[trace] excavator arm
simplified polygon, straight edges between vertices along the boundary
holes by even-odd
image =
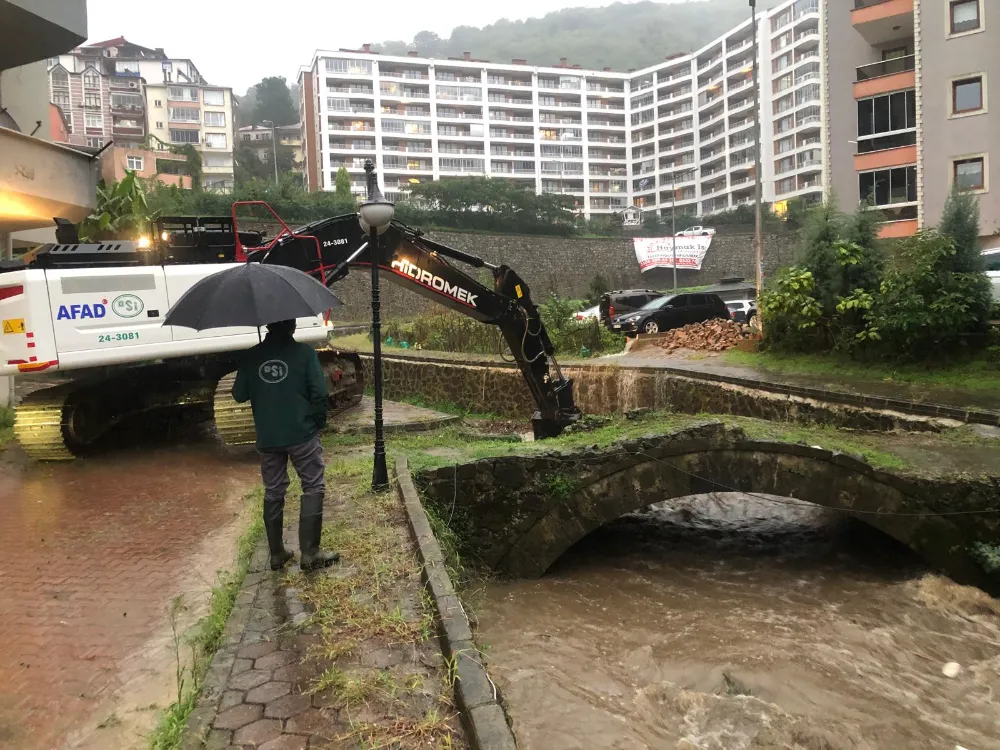
[[[278,238],[266,248],[246,248],[248,260],[290,266],[308,273],[329,286],[344,278],[352,267],[370,268],[373,261],[377,263],[380,276],[479,321],[499,328],[519,367],[537,406],[532,421],[535,437],[539,439],[559,435],[565,427],[579,420],[580,411],[575,407],[571,380],[563,375],[555,358],[552,344],[526,283],[514,270],[505,265],[493,265],[480,258],[429,239],[419,231],[394,221],[379,238],[378,258],[374,258],[367,234],[362,231],[355,213],[316,221]],[[454,263],[461,263],[492,277],[491,287],[457,267]]]

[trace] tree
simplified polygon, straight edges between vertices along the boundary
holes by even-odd
[[[954,240],[956,253],[951,260],[952,270],[959,273],[982,273],[985,269],[985,264],[979,245],[979,209],[978,198],[971,193],[959,191],[953,188],[946,201],[938,231]]]
[[[276,127],[298,123],[298,110],[292,98],[290,90],[284,77],[273,76],[264,78],[261,82],[252,87],[254,105],[251,117],[246,117],[245,113],[241,115],[241,120],[245,118],[251,123],[259,124],[265,121],[273,122]],[[249,90],[246,98],[250,97]]]
[[[134,171],[126,170],[126,177],[120,181],[107,184],[102,180],[97,186],[97,203],[95,211],[81,222],[77,232],[82,242],[89,242],[114,239],[135,240],[141,235],[148,235],[152,223],[158,215],[158,211],[151,211],[146,200],[146,186]]]
[[[336,173],[335,180],[335,193],[338,198],[345,200],[352,199],[351,188],[351,182],[349,174],[344,166],[341,166]]]
[[[238,144],[234,152],[235,171],[234,176],[236,183],[255,179],[274,183],[273,153],[271,144],[268,140],[256,149],[244,144]],[[279,144],[277,148],[278,171],[280,176],[294,172],[296,165],[294,158],[294,151],[291,147]]]

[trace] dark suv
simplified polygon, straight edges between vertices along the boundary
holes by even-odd
[[[717,318],[730,319],[730,314],[726,305],[718,295],[709,293],[688,293],[671,296],[666,296],[653,300],[638,310],[613,317],[612,331],[630,334],[638,333],[653,334],[690,324]]]
[[[652,301],[663,297],[664,293],[653,290],[632,289],[634,290],[616,290],[602,294],[599,301],[599,314],[601,322],[610,328],[612,324],[612,319],[619,315],[637,310]]]

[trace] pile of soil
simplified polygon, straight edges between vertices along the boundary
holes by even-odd
[[[720,352],[736,347],[742,341],[752,339],[752,333],[749,325],[722,319],[713,319],[706,322],[691,324],[662,333],[650,336],[639,336],[628,349],[631,352],[647,349],[658,349],[668,353],[678,350]]]

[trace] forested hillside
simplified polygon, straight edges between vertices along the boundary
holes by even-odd
[[[402,54],[415,49],[425,57],[458,57],[467,50],[474,58],[506,63],[515,58],[525,58],[530,65],[553,65],[563,56],[571,63],[598,69],[608,67],[620,71],[647,66],[663,60],[666,55],[695,50],[750,16],[748,0],[688,0],[684,2],[662,3],[658,2],[616,3],[600,8],[571,8],[548,14],[541,18],[518,21],[501,20],[483,28],[463,26],[455,28],[449,38],[442,38],[433,32],[420,31],[411,42],[389,41],[375,46],[385,54]],[[772,6],[772,0],[759,0],[760,8]]]

